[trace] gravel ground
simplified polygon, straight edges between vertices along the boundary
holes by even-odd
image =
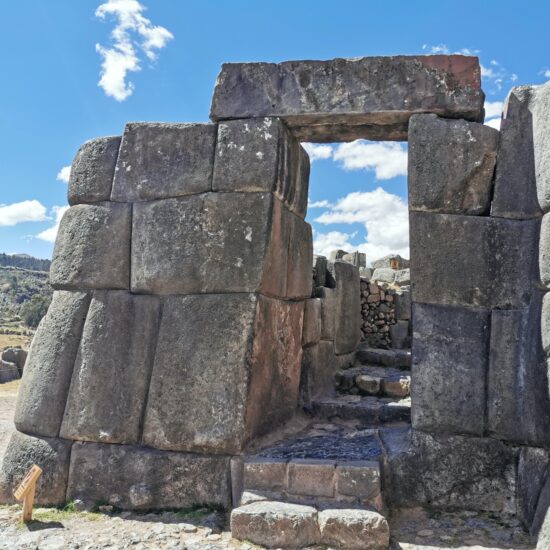
[[[227,528],[227,516],[205,509],[147,514],[112,511],[107,507],[98,513],[88,513],[39,508],[34,511],[34,522],[25,525],[20,522],[20,505],[0,506],[0,549],[58,550],[73,549],[91,550],[108,549],[160,550],[169,549],[215,549],[248,550],[260,548],[252,544],[232,539]],[[469,550],[513,550],[532,549],[536,546],[525,534],[517,520],[500,518],[468,512],[454,513],[428,513],[420,510],[397,513],[391,518],[392,550],[434,550],[438,549]],[[0,385],[0,457],[4,451],[13,428],[13,417],[19,381]]]

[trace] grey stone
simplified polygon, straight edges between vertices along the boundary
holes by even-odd
[[[359,343],[361,335],[361,314],[360,291],[360,280],[358,268],[352,265],[342,261],[329,262],[328,269],[336,282],[335,326],[334,341],[334,351],[336,355],[349,353],[354,351]]]
[[[391,350],[369,348],[367,347],[360,347],[357,351],[356,355],[357,359],[360,363],[372,364],[398,368],[409,367],[411,366],[411,354],[410,350],[405,350],[389,349]]]
[[[318,459],[297,459],[291,460],[288,464],[288,476],[287,487],[288,493],[294,495],[320,497],[330,498],[334,497],[336,464],[334,461]]]
[[[223,64],[217,79],[211,110],[211,120],[271,116],[281,117],[301,141],[349,141],[359,138],[382,140],[402,140],[407,138],[407,122],[413,113],[432,112],[448,118],[460,118],[482,121],[484,95],[480,88],[480,70],[477,57],[454,56],[418,56],[368,57],[322,61],[290,61],[278,64],[268,63],[241,63]]]
[[[126,204],[99,203],[92,205],[76,205],[66,211],[61,221],[54,249],[50,271],[50,282],[53,289],[66,290],[107,289],[128,289],[130,274],[129,270],[131,217],[131,206]]]
[[[326,286],[327,258],[323,256],[317,255],[313,255],[313,278],[315,287],[322,287]]]
[[[120,136],[98,138],[87,141],[79,148],[72,162],[68,191],[68,201],[70,205],[108,201],[110,198],[116,162],[121,140]]]
[[[317,511],[314,507],[271,501],[262,501],[253,503],[234,509],[231,513],[231,531],[233,538],[249,541],[260,546],[268,548],[299,548],[313,545],[319,542],[319,527],[317,521]]]
[[[275,491],[281,491],[286,488],[287,474],[287,459],[256,457],[248,457],[244,463],[244,481],[243,486],[245,490],[251,490],[256,491],[260,490]]]
[[[500,140],[495,179],[495,187],[491,215],[496,216],[522,219],[536,217],[550,210],[550,155],[549,151],[550,131],[548,124],[548,112],[550,108],[550,83],[537,86],[524,86],[513,88],[506,98],[500,132]]]
[[[550,288],[550,212],[542,217],[540,229],[539,252],[538,260],[539,264],[540,281],[546,288]]]
[[[17,432],[13,432],[0,467],[0,504],[10,504],[15,502],[13,492],[21,482],[32,465],[37,464],[43,471],[36,484],[35,504],[45,506],[58,506],[64,504],[66,500],[66,492],[69,469],[69,459],[72,442],[54,438],[34,437]]]
[[[53,437],[58,437],[80,339],[90,300],[90,294],[76,292],[56,291],[46,315],[42,320],[33,339],[19,390],[15,414],[15,424],[18,430],[27,433]]]
[[[292,213],[288,213],[286,216],[290,230],[287,263],[287,280],[286,293],[287,297],[298,298],[309,298],[312,293],[312,275],[311,268],[313,256],[312,229],[310,225],[299,217]],[[264,271],[268,272],[269,268]]]
[[[389,254],[371,263],[373,268],[373,269],[384,268],[390,268],[396,270],[405,269],[410,266],[410,261],[403,258],[397,254]]]
[[[312,298],[304,301],[304,316],[302,338],[302,346],[305,347],[318,343],[321,335],[321,300],[318,298]]]
[[[372,275],[372,280],[384,283],[388,283],[390,284],[394,283],[397,271],[393,269],[389,268],[375,268]]]
[[[372,280],[373,271],[371,268],[361,267],[360,266],[359,271],[360,277],[365,279],[368,281]]]
[[[297,405],[300,373],[303,302],[285,302],[247,294],[219,294],[170,297],[165,300],[149,394],[142,443],[161,449],[224,453],[239,453],[251,437],[273,429],[292,415]]]
[[[283,122],[276,118],[259,118],[253,119],[228,121],[219,123],[212,190],[216,191],[247,192],[273,192],[299,216],[306,217],[309,175],[309,157],[298,141],[292,135]]]
[[[536,550],[545,550],[550,548],[550,513],[546,513],[543,523],[538,535]]]
[[[395,309],[395,318],[398,320],[410,320],[411,318],[412,305],[411,302],[411,291],[400,291],[395,293],[394,297]]]
[[[8,362],[4,360],[0,360],[0,383],[4,383],[21,378],[19,371],[16,364]]]
[[[546,447],[550,445],[550,434],[548,428],[550,421],[550,401],[547,388],[548,384],[549,367],[543,353],[540,339],[541,329],[541,296],[536,292],[529,307],[521,310],[494,310],[491,319],[491,340],[487,400],[487,428],[490,435],[497,438],[529,445]],[[545,310],[550,304],[545,298],[546,305]]]
[[[380,467],[377,461],[346,461],[336,465],[336,491],[338,495],[354,497],[360,499],[363,504],[375,502],[381,493],[381,484]]]
[[[124,291],[96,291],[93,296],[83,330],[60,433],[61,437],[69,439],[127,444],[140,443],[140,433],[156,344],[160,310],[160,299],[154,296],[137,296]]]
[[[332,262],[339,260],[343,260],[343,258],[349,254],[347,251],[340,249],[337,250],[334,250],[329,253],[328,259],[331,263]]]
[[[178,294],[261,291],[269,295],[285,297],[287,282],[287,253],[290,238],[289,217],[294,215],[287,212],[280,201],[270,194],[254,193],[209,193],[199,195],[135,204],[133,213],[132,260],[132,291],[137,293]],[[311,279],[311,261],[307,268]]]
[[[338,367],[335,359],[333,341],[321,340],[318,343],[303,350],[300,387],[301,391],[301,399],[304,406],[309,407],[313,399],[318,397],[335,395],[335,377]]]
[[[412,116],[409,123],[409,140],[408,174],[409,206],[410,210],[454,214],[481,215],[489,213],[494,170],[496,161],[499,132],[493,128],[482,124],[460,120],[442,119],[433,114]]]
[[[411,340],[409,336],[409,321],[405,320],[398,320],[395,325],[390,325],[391,348],[395,348],[402,349],[410,348],[411,344]]]
[[[392,507],[430,506],[435,509],[444,509],[455,508],[476,511],[494,512],[504,514],[516,514],[516,500],[517,450],[496,439],[459,436],[434,436],[414,430],[412,444],[409,448],[398,444],[389,452],[387,467],[388,478],[385,487],[385,497],[389,498]]]
[[[368,395],[376,395],[380,392],[382,381],[381,377],[373,376],[365,374],[361,374],[355,378],[355,384],[360,391]]]
[[[534,244],[538,242],[539,222],[535,220],[522,221],[472,216],[411,212],[410,217],[412,290],[415,301],[421,302],[502,309],[521,308],[528,304],[532,294],[532,286],[526,282],[538,279],[536,272],[536,248]]]
[[[341,259],[359,268],[366,268],[366,254],[357,251],[344,255]]]
[[[526,529],[530,530],[534,519],[539,498],[546,476],[549,463],[549,456],[547,451],[543,449],[531,447],[522,447],[519,454],[518,473],[518,515],[522,521]]]
[[[181,508],[199,504],[216,504],[229,507],[231,503],[230,461],[229,457],[158,451],[144,447],[82,442],[75,442],[72,449],[70,474],[67,492],[67,499],[102,501],[119,508],[126,509]]]
[[[412,424],[414,428],[437,433],[457,433],[482,435],[484,430],[485,406],[485,384],[489,357],[490,311],[459,307],[441,306],[415,303],[413,307],[413,358],[411,395],[413,404],[412,411]]]
[[[545,523],[545,529],[544,536],[548,536],[547,523],[546,519],[550,514],[549,512],[550,508],[550,482],[549,467],[547,467],[538,498],[535,511],[530,528],[530,533],[533,535],[537,535]],[[535,476],[539,477],[540,473],[537,468]]]
[[[28,353],[27,351],[19,347],[10,347],[3,350],[1,357],[4,361],[10,362],[16,364],[20,374],[22,374],[27,357]]]
[[[125,128],[115,171],[111,201],[132,202],[181,196],[209,191],[212,187],[212,177],[216,129],[216,124],[129,123]]]
[[[397,270],[395,274],[395,278],[394,283],[397,285],[401,286],[410,285],[411,280],[410,279],[410,269],[406,268],[408,269]]]
[[[383,550],[389,547],[390,530],[387,520],[380,514],[372,510],[349,509],[323,509],[318,516],[321,534],[321,543],[332,548],[339,548],[363,550]]]
[[[315,290],[315,296],[321,299],[321,339],[328,340],[333,340],[335,336],[335,326],[337,302],[337,293],[334,288],[322,287],[317,287]]]

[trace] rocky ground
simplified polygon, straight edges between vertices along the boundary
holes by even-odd
[[[105,507],[96,513],[77,512],[71,505],[65,510],[36,508],[33,522],[24,526],[20,520],[20,505],[0,506],[0,549],[50,550],[80,549],[84,550],[115,549],[151,550],[156,549],[217,549],[248,550],[259,548],[251,543],[233,540],[228,528],[226,515],[205,508],[153,514],[122,512]],[[393,516],[390,521],[392,537],[392,550],[425,550],[448,549],[509,550],[532,549],[535,545],[529,539],[515,518],[509,520],[473,513],[439,514],[420,511],[410,511]],[[13,415],[19,381],[0,385],[0,456],[4,450],[13,427]]]

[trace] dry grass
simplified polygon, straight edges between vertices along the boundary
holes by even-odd
[[[25,349],[29,348],[32,338],[31,336],[27,336],[8,334],[0,334],[0,351],[8,347],[15,347],[19,346]]]
[[[19,388],[21,380],[20,379],[5,383],[0,384],[0,397],[8,395],[17,395]]]

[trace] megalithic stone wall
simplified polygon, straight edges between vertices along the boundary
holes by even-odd
[[[11,492],[31,463],[48,464],[39,486],[38,503],[59,504],[67,499],[102,500],[126,508],[184,507],[201,501],[230,505],[230,456],[241,452],[249,441],[292,417],[298,404],[304,299],[311,297],[312,228],[305,221],[309,168],[309,157],[281,121],[271,117],[215,124],[127,124],[123,136],[93,140],[84,144],[75,156],[69,186],[70,208],[62,219],[51,268],[51,284],[56,290],[51,306],[34,339],[22,382],[15,420],[18,432],[12,439],[0,475],[0,501],[11,501]]]

